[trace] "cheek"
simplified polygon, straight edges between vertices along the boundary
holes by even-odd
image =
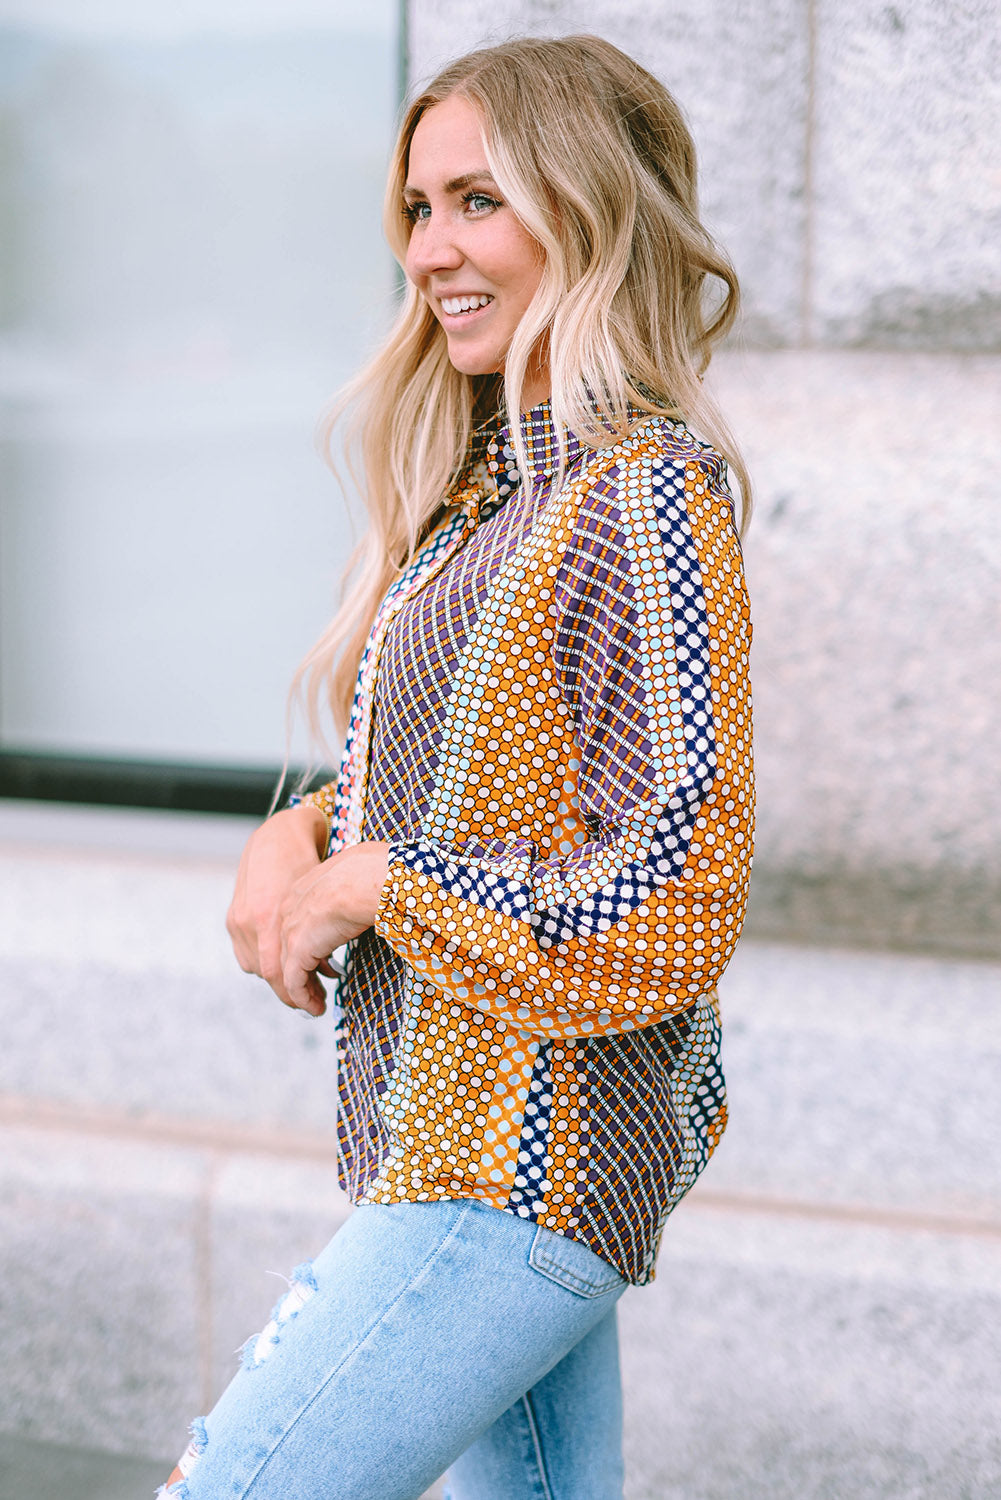
[[[541,282],[543,273],[543,263],[538,246],[534,240],[522,241],[520,249],[521,272],[519,278],[521,296],[526,305],[533,297]]]
[[[516,299],[519,318],[524,315],[533,299],[538,288],[541,277],[541,273],[533,267],[525,270],[518,287],[518,294]]]
[[[431,310],[436,319],[440,321],[440,314],[436,303],[426,293],[422,284],[425,279],[409,251],[404,261],[404,270],[407,281],[417,290],[421,298]]]

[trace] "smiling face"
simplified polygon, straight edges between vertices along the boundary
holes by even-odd
[[[408,277],[422,293],[445,332],[451,364],[465,375],[502,373],[510,341],[541,280],[543,265],[541,248],[503,199],[488,167],[478,116],[468,101],[455,95],[429,108],[419,119],[410,143],[404,201],[411,228],[405,265]],[[526,373],[521,405],[532,406],[549,394],[548,373],[537,361]]]

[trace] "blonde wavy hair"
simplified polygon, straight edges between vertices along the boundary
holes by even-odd
[[[320,425],[327,454],[334,426],[348,413],[348,463],[365,497],[370,528],[348,564],[340,610],[295,674],[292,693],[304,697],[309,723],[321,745],[321,709],[328,709],[339,731],[347,724],[360,659],[379,602],[445,513],[449,493],[466,467],[473,429],[500,408],[506,412],[523,477],[525,455],[518,418],[522,386],[534,352],[542,347],[548,356],[553,421],[562,438],[568,429],[591,448],[614,442],[653,412],[681,416],[721,452],[740,485],[742,521],[749,513],[750,485],[738,448],[701,381],[715,344],[733,324],[738,304],[737,276],[698,218],[695,147],[682,112],[662,83],[614,46],[593,35],[518,40],[471,53],[450,64],[406,107],[389,170],[384,212],[385,234],[399,262],[404,265],[411,227],[402,209],[410,143],[423,113],[453,95],[467,100],[480,116],[487,163],[505,200],[541,246],[544,264],[540,284],[511,341],[502,377],[461,375],[449,362],[444,332],[423,296],[408,282],[396,323],[373,359],[341,393]]]

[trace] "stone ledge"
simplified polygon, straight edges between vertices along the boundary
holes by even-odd
[[[907,867],[862,870],[846,865],[840,869],[783,868],[758,862],[752,882],[744,934],[752,942],[774,941],[798,945],[932,954],[967,959],[1001,960],[1001,878],[996,869],[922,871]]]
[[[803,948],[741,942],[720,987],[731,1122],[706,1180],[707,1190],[787,1201],[1001,1222],[1001,1158],[983,1142],[1001,1139],[999,970],[995,965],[931,957]],[[255,1154],[293,1162],[333,1164],[337,1072],[332,1027],[291,1014],[240,974],[230,983],[151,973],[142,982],[143,1004],[131,1010],[132,978],[85,965],[79,974],[53,963],[41,972],[0,963],[6,1046],[0,1057],[0,1122],[86,1138],[244,1158]]]

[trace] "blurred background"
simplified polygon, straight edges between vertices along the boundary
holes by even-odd
[[[587,0],[371,0],[363,8],[340,0],[0,0],[0,1228],[0,1496],[147,1494],[233,1366],[232,1349],[265,1320],[284,1271],[321,1246],[346,1212],[333,1169],[334,1050],[328,1027],[285,1013],[260,983],[235,972],[221,923],[241,842],[266,807],[284,751],[284,695],[295,664],[329,617],[357,524],[312,445],[317,414],[388,322],[396,276],[379,228],[384,168],[403,91],[454,55],[513,34],[595,30],[663,78],[687,111],[700,151],[704,215],[735,261],[745,294],[743,327],[710,374],[758,486],[746,555],[753,610],[759,828],[748,932],[722,985],[733,1121],[712,1168],[669,1224],[656,1285],[627,1294],[622,1315],[630,1419],[628,1500],[1001,1496],[1001,1074],[1001,787],[998,776],[1001,391],[1001,18],[991,0]]]
[[[401,83],[400,24],[396,0],[356,6],[312,0],[244,5],[228,0],[186,5],[6,1],[0,9],[0,151],[4,172],[0,369],[5,412],[0,731],[4,751],[89,758],[94,779],[105,760],[274,768],[283,759],[283,699],[295,664],[329,618],[351,535],[336,489],[312,451],[312,429],[324,401],[358,365],[387,319],[394,280],[380,229],[382,186]],[[53,790],[72,794],[73,764],[42,760]]]

